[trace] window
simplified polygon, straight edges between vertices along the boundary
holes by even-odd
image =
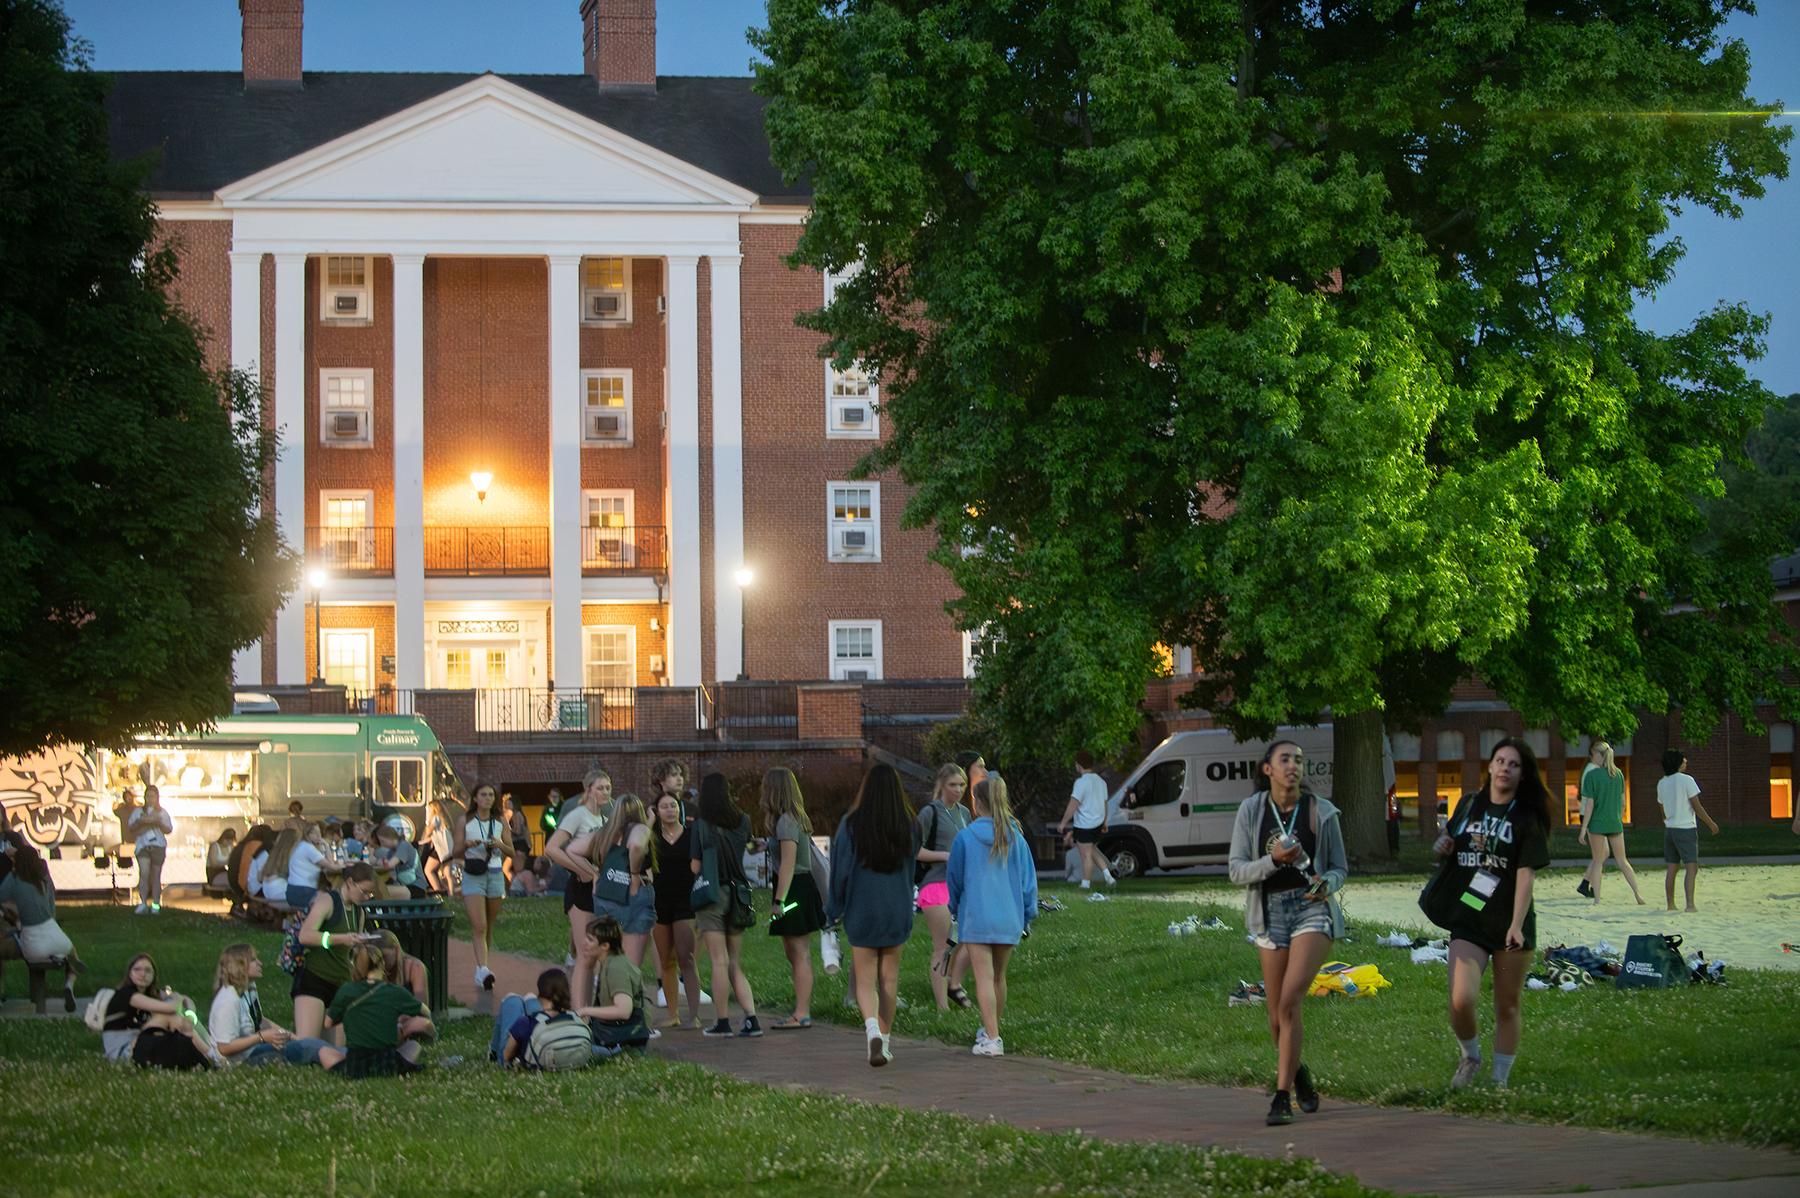
[[[343,630],[324,629],[322,640],[325,661],[322,675],[327,685],[342,686],[353,692],[365,693],[373,690],[373,631],[369,629]]]
[[[628,446],[632,443],[631,398],[631,371],[627,369],[583,370],[581,378],[583,443],[592,446]]]
[[[510,667],[510,653],[507,649],[490,648],[484,653],[483,686],[489,689],[503,689],[511,686],[512,678]]]
[[[328,568],[347,571],[371,570],[376,566],[375,536],[371,527],[372,509],[372,492],[323,490],[319,492],[318,512],[319,528],[316,550],[319,562]]]
[[[464,649],[451,649],[444,652],[444,677],[442,685],[448,689],[473,689],[473,671],[471,651]]]
[[[1126,806],[1137,809],[1174,803],[1181,798],[1185,787],[1186,761],[1181,759],[1171,759],[1154,766],[1134,783],[1127,798]]]
[[[1785,722],[1770,724],[1770,818],[1788,820],[1794,816],[1793,795],[1793,751],[1794,725]]]
[[[589,257],[582,261],[582,321],[589,324],[623,325],[631,322],[630,260],[622,257]]]
[[[827,626],[830,649],[830,679],[852,681],[877,680],[882,677],[881,621],[830,621]]]
[[[877,400],[877,389],[866,371],[858,365],[839,370],[826,363],[828,437],[843,439],[873,439],[879,436],[878,417],[874,406]]]
[[[635,555],[635,536],[633,528],[634,492],[628,489],[615,490],[589,490],[583,492],[583,563],[587,566],[631,566]]]
[[[829,519],[828,561],[880,561],[880,488],[878,483],[857,483],[833,482],[827,484]]]
[[[589,626],[584,629],[586,647],[584,676],[586,689],[632,688],[636,683],[635,628],[631,626]]]
[[[370,261],[366,256],[350,256],[330,255],[323,259],[320,318],[325,321],[347,323],[369,323],[372,319],[372,309],[370,279],[371,274]]]
[[[425,761],[420,758],[376,758],[374,763],[375,801],[380,806],[413,805],[423,803],[428,797],[425,778]]]
[[[372,445],[372,416],[373,369],[364,368],[328,368],[320,371],[319,384],[320,440],[324,445],[357,447]]]

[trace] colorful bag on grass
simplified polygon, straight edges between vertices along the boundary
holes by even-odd
[[[1335,994],[1347,997],[1364,997],[1373,995],[1392,985],[1373,963],[1353,966],[1343,962],[1329,962],[1322,966],[1315,978],[1310,993],[1317,998]]]

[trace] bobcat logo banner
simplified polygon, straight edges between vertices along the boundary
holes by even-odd
[[[6,823],[37,845],[116,843],[120,837],[116,820],[107,808],[111,798],[99,788],[99,768],[95,759],[82,750],[66,745],[22,757],[0,758],[0,803]]]

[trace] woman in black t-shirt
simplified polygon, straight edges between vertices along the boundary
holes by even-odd
[[[669,1016],[662,1027],[681,1027],[677,973],[686,991],[689,1021],[695,1029],[703,1027],[700,1011],[701,990],[696,965],[696,945],[691,895],[694,878],[688,864],[692,856],[691,829],[683,821],[683,804],[677,794],[663,793],[656,802],[654,834],[658,841],[657,858],[658,866],[653,875],[656,916],[653,938],[660,964],[660,978]]]
[[[1491,957],[1494,969],[1493,999],[1495,1016],[1493,1081],[1506,1086],[1521,1034],[1520,997],[1536,940],[1532,892],[1536,871],[1548,866],[1549,797],[1534,753],[1523,739],[1507,738],[1495,745],[1488,762],[1486,787],[1461,799],[1433,850],[1440,860],[1455,854],[1439,883],[1460,897],[1457,915],[1449,927],[1449,1022],[1462,1050],[1451,1088],[1461,1089],[1474,1081],[1481,1067],[1478,1003],[1482,975]]]

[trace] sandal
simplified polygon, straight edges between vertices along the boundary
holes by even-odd
[[[948,989],[946,995],[948,999],[959,1007],[966,1009],[974,1005],[964,989],[960,987],[953,987]]]
[[[797,1030],[812,1027],[812,1018],[805,1016],[796,1017],[791,1015],[775,1021],[770,1024],[770,1030]]]

